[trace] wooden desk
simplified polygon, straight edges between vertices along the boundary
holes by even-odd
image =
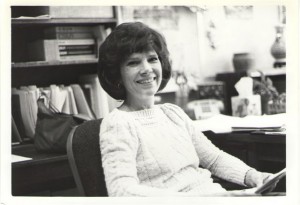
[[[281,170],[286,167],[286,135],[267,135],[261,134],[239,133],[235,133],[215,134],[211,132],[205,132],[204,134],[218,147],[224,151],[230,154],[239,158],[250,166],[255,168],[259,171],[266,172],[275,173]],[[278,184],[275,191],[282,192],[286,192],[286,180],[282,179]]]
[[[32,144],[25,145],[20,145],[12,147],[12,152],[13,154],[32,158],[32,160],[18,162],[12,163],[12,196],[37,195],[52,195],[56,192],[60,190],[64,190],[74,188],[76,187],[69,165],[67,156],[64,154],[46,154],[37,152]]]
[[[33,158],[33,160],[12,163],[12,192],[13,196],[17,196],[32,195],[36,196],[43,195],[57,196],[57,191],[62,190],[74,189],[76,187],[69,165],[67,157],[65,154],[46,154],[38,153],[32,144],[17,146],[12,148],[12,153],[18,155]],[[225,151],[241,159],[248,164],[260,171],[272,172],[276,172],[285,167],[285,159],[286,153],[285,140],[285,136],[267,135],[252,135],[247,133],[237,134],[233,133],[221,134],[215,134],[211,132],[206,132],[205,134],[212,142]],[[274,191],[285,191],[285,179],[278,184],[278,188]],[[69,196],[76,195],[76,192],[69,194]]]

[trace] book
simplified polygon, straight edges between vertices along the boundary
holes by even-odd
[[[73,91],[76,104],[78,111],[79,114],[84,114],[90,117],[90,119],[95,119],[95,117],[84,95],[82,88],[77,84],[74,84],[70,85]]]
[[[81,55],[94,54],[94,51],[92,50],[62,50],[64,51],[59,51],[60,56],[68,56],[77,55]]]
[[[30,109],[29,113],[31,118],[32,118],[33,123],[32,127],[33,126],[35,127],[37,119],[38,107],[36,102],[37,102],[39,95],[39,91],[35,85],[30,85],[32,86],[21,86],[20,89],[21,90],[27,91],[27,96],[29,108]]]
[[[85,97],[87,101],[87,102],[91,109],[94,115],[95,115],[95,114],[92,108],[93,106],[92,107],[92,102],[94,102],[94,98],[92,90],[92,88],[91,84],[86,83],[88,84],[86,84],[82,83],[81,86],[82,89]]]
[[[254,193],[257,194],[263,194],[267,193],[269,189],[273,187],[273,186],[277,184],[278,181],[282,179],[282,178],[286,176],[286,168],[284,168],[284,169],[278,172],[268,179],[267,180],[264,184],[260,186],[255,189],[254,188]]]
[[[72,88],[69,86],[61,86],[61,88],[60,89],[67,94],[62,108],[62,112],[68,114],[78,114],[78,112],[74,96]]]
[[[59,111],[61,112],[65,103],[68,94],[67,92],[56,85],[55,84],[51,84],[49,88],[50,88],[50,101],[55,108]]]
[[[95,74],[92,74],[88,75],[84,75],[80,76],[79,80],[80,84],[90,84],[91,86],[91,90],[90,96],[92,96],[91,107],[95,114],[97,118],[102,118],[108,114],[109,113],[108,96],[101,86],[97,75]]]
[[[63,51],[65,50],[69,51],[76,50],[92,50],[94,49],[94,45],[59,45],[59,51]]]
[[[25,135],[25,126],[23,122],[22,117],[21,108],[20,99],[19,95],[15,94],[12,93],[11,100],[11,108],[12,116],[13,118],[19,133],[21,138],[23,139],[28,138]],[[15,90],[13,87],[12,92],[15,92],[16,89]]]
[[[18,129],[17,127],[14,119],[13,116],[11,117],[12,121],[11,124],[12,122],[12,133],[11,137],[12,135],[11,140],[12,144],[18,144],[22,143],[22,139]]]
[[[20,120],[24,127],[24,132],[26,137],[28,137],[32,139],[34,138],[35,130],[35,122],[33,117],[32,108],[30,104],[32,103],[30,96],[27,91],[23,90],[13,89],[12,92],[13,97],[11,98],[13,99],[17,98],[16,102],[18,102],[18,105],[16,104],[15,106],[20,106],[15,109],[18,109],[20,112],[20,116]]]

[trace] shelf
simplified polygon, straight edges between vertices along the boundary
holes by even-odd
[[[97,24],[102,23],[100,24],[111,23],[117,23],[117,19],[115,18],[68,18],[62,19],[64,18],[58,19],[44,18],[40,19],[36,18],[29,18],[27,19],[12,19],[12,25],[35,25],[54,24]]]
[[[279,69],[274,69],[262,71],[262,73],[266,76],[273,76],[286,75],[286,69],[284,68],[277,68]],[[251,77],[259,77],[261,76],[260,72],[256,71],[252,72],[250,74]]]
[[[77,60],[71,61],[53,61],[49,62],[45,61],[40,61],[24,62],[20,62],[12,63],[12,68],[21,68],[34,67],[51,66],[69,65],[78,64],[94,64],[98,62],[98,60],[96,59],[94,60],[81,60],[75,61]]]

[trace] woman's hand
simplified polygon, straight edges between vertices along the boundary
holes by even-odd
[[[247,172],[245,179],[245,184],[250,187],[258,187],[267,182],[270,177],[272,177],[273,174],[264,172],[259,172],[253,169]],[[277,182],[267,190],[264,192],[271,192],[276,187],[277,183]]]
[[[245,184],[249,187],[256,187],[260,186],[266,182],[268,178],[272,176],[274,174],[263,172],[259,172],[254,169],[250,169],[246,174],[245,180]]]

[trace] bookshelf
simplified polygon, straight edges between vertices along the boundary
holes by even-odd
[[[28,47],[28,43],[39,39],[43,39],[43,31],[49,27],[62,26],[77,26],[92,27],[100,25],[104,25],[105,29],[109,28],[113,29],[117,25],[118,19],[117,9],[115,6],[111,6],[112,10],[112,17],[107,17],[107,15],[102,18],[98,16],[94,18],[93,17],[59,18],[53,18],[48,15],[35,17],[36,14],[43,15],[38,11],[46,11],[50,9],[45,6],[12,6],[11,9],[12,13],[11,26],[11,43],[12,49],[11,53],[12,59],[11,65],[12,77],[12,87],[16,87],[33,84],[39,86],[44,86],[50,83],[58,83],[57,77],[61,72],[73,80],[65,79],[61,79],[59,83],[64,84],[76,83],[80,75],[87,74],[96,73],[96,69],[97,59],[90,59],[61,61],[31,60],[28,55],[32,52]],[[43,72],[52,74],[48,75],[48,79],[40,80],[35,75],[39,73],[40,77]],[[31,16],[31,11],[33,12]],[[24,76],[26,76],[26,81]]]
[[[93,64],[97,63],[97,60],[82,60],[78,61],[74,60],[72,61],[54,61],[50,62],[44,61],[39,61],[21,62],[15,62],[17,63],[12,62],[12,68],[19,68],[36,67],[53,66],[60,66],[67,65],[80,64],[84,65],[85,64]]]
[[[116,6],[106,7],[106,11],[112,10],[111,16],[105,14],[103,18],[97,13],[97,17],[87,17],[87,12],[84,17],[64,18],[57,18],[53,17],[49,14],[42,17],[43,13],[34,13],[40,9],[43,11],[50,9],[39,6],[12,6],[11,11],[11,87],[19,89],[22,86],[36,85],[38,87],[48,87],[53,84],[68,86],[72,84],[80,84],[80,78],[83,76],[97,73],[97,48],[99,45],[99,35],[93,33],[91,38],[95,40],[95,46],[93,48],[95,51],[95,59],[88,59],[82,58],[79,60],[76,58],[72,60],[47,60],[46,58],[42,60],[31,59],[30,56],[33,52],[28,45],[33,41],[48,39],[45,35],[45,30],[58,27],[82,27],[93,28],[102,27],[105,32],[114,29],[118,23],[118,10]],[[33,140],[14,143],[12,139],[12,152],[16,155],[15,150],[26,150],[29,145],[34,150]],[[15,174],[13,170],[12,180],[15,184],[16,191],[23,186],[19,179],[25,176],[25,172]],[[28,192],[24,195],[38,195],[38,189],[33,189],[34,185],[29,187],[27,185]],[[12,162],[12,169],[23,164],[23,162]],[[39,173],[40,166],[35,166],[31,171],[34,173]],[[68,169],[68,164],[64,162],[64,166],[58,165],[59,169],[63,168]],[[75,185],[72,183],[67,187],[61,187],[58,189],[67,189]],[[43,156],[43,153],[35,153],[39,156]],[[101,13],[101,7],[99,7],[99,13]],[[74,180],[70,176],[68,180]],[[48,189],[46,186],[41,188]],[[31,163],[31,160],[25,163]],[[45,180],[51,180],[51,177]],[[34,179],[39,180],[35,176]],[[52,192],[56,190],[48,190]],[[80,13],[75,15],[81,15]],[[23,134],[25,133],[23,129]],[[50,187],[49,189],[54,189]],[[13,88],[12,95],[13,97]]]

